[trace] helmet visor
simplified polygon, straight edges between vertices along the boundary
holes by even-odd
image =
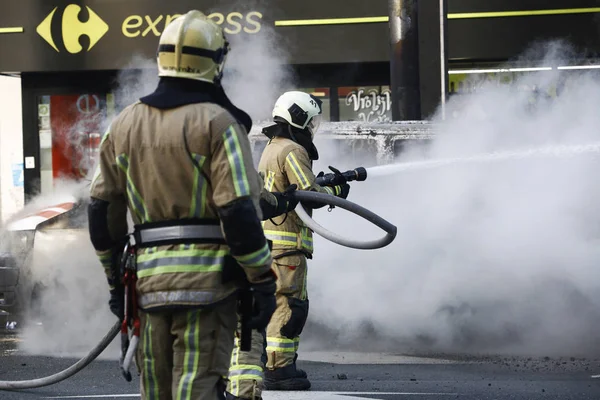
[[[322,114],[320,114],[313,117],[307,126],[307,128],[310,133],[312,138],[314,138],[315,134],[318,130],[321,124],[322,120]]]

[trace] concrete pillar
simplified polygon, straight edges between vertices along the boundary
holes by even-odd
[[[23,140],[21,86],[21,79],[16,77],[0,75],[0,219],[3,223],[10,216],[24,207],[23,170]]]
[[[390,86],[392,94],[392,119],[396,121],[421,120],[421,108],[419,66],[418,0],[389,0],[390,54]]]

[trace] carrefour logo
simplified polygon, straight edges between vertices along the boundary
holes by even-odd
[[[108,31],[109,27],[90,7],[86,6],[88,17],[87,21],[82,22],[79,17],[82,9],[79,5],[71,4],[66,7],[63,12],[61,21],[62,43],[66,51],[72,54],[77,54],[84,50],[79,41],[80,37],[86,35],[89,39],[89,47],[84,51],[90,51]],[[53,23],[61,18],[56,13],[59,7],[55,7],[45,19],[36,27],[36,31],[55,51],[60,52],[52,33],[52,27]]]

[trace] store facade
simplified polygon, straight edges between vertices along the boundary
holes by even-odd
[[[155,55],[158,38],[165,26],[177,16],[191,9],[201,9],[222,26],[233,43],[264,40],[286,49],[285,63],[293,69],[296,88],[310,91],[324,100],[325,119],[333,121],[389,121],[392,117],[392,95],[390,89],[390,47],[388,0],[305,0],[301,2],[260,0],[243,2],[210,0],[134,0],[120,1],[98,0],[4,0],[0,17],[0,72],[20,75],[22,84],[24,184],[26,199],[34,194],[51,190],[57,178],[84,178],[93,162],[106,123],[121,107],[115,85],[120,71],[127,69],[135,71],[143,67],[135,60],[152,59]],[[600,49],[598,21],[600,12],[595,0],[545,0],[542,8],[536,0],[448,0],[446,5],[447,17],[442,20],[424,12],[444,4],[438,0],[423,0],[418,5],[424,10],[418,20],[420,47],[438,55],[441,45],[448,70],[492,67],[514,58],[537,39],[566,38],[577,46],[586,49],[588,57],[594,58]],[[423,53],[420,62],[422,92],[431,91],[431,86],[439,87],[439,82],[430,81],[431,69],[427,63],[429,56]],[[442,81],[445,93],[455,93],[465,75],[450,74]],[[430,97],[424,119],[437,107]],[[440,41],[441,23],[445,40]]]

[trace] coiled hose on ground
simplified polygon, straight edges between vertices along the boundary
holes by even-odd
[[[303,191],[295,191],[295,195],[298,200],[314,202],[337,206],[343,208],[364,218],[386,231],[386,236],[380,239],[371,241],[358,241],[344,238],[324,228],[313,220],[306,212],[301,205],[296,208],[296,212],[309,228],[318,234],[335,243],[352,248],[363,249],[374,249],[383,247],[391,243],[395,238],[397,229],[394,225],[372,212],[356,204],[344,199],[327,194]],[[84,357],[68,368],[53,375],[37,379],[18,381],[0,381],[0,390],[19,390],[43,387],[52,385],[67,379],[82,370],[100,355],[119,333],[121,328],[121,322],[117,321],[98,344]]]

